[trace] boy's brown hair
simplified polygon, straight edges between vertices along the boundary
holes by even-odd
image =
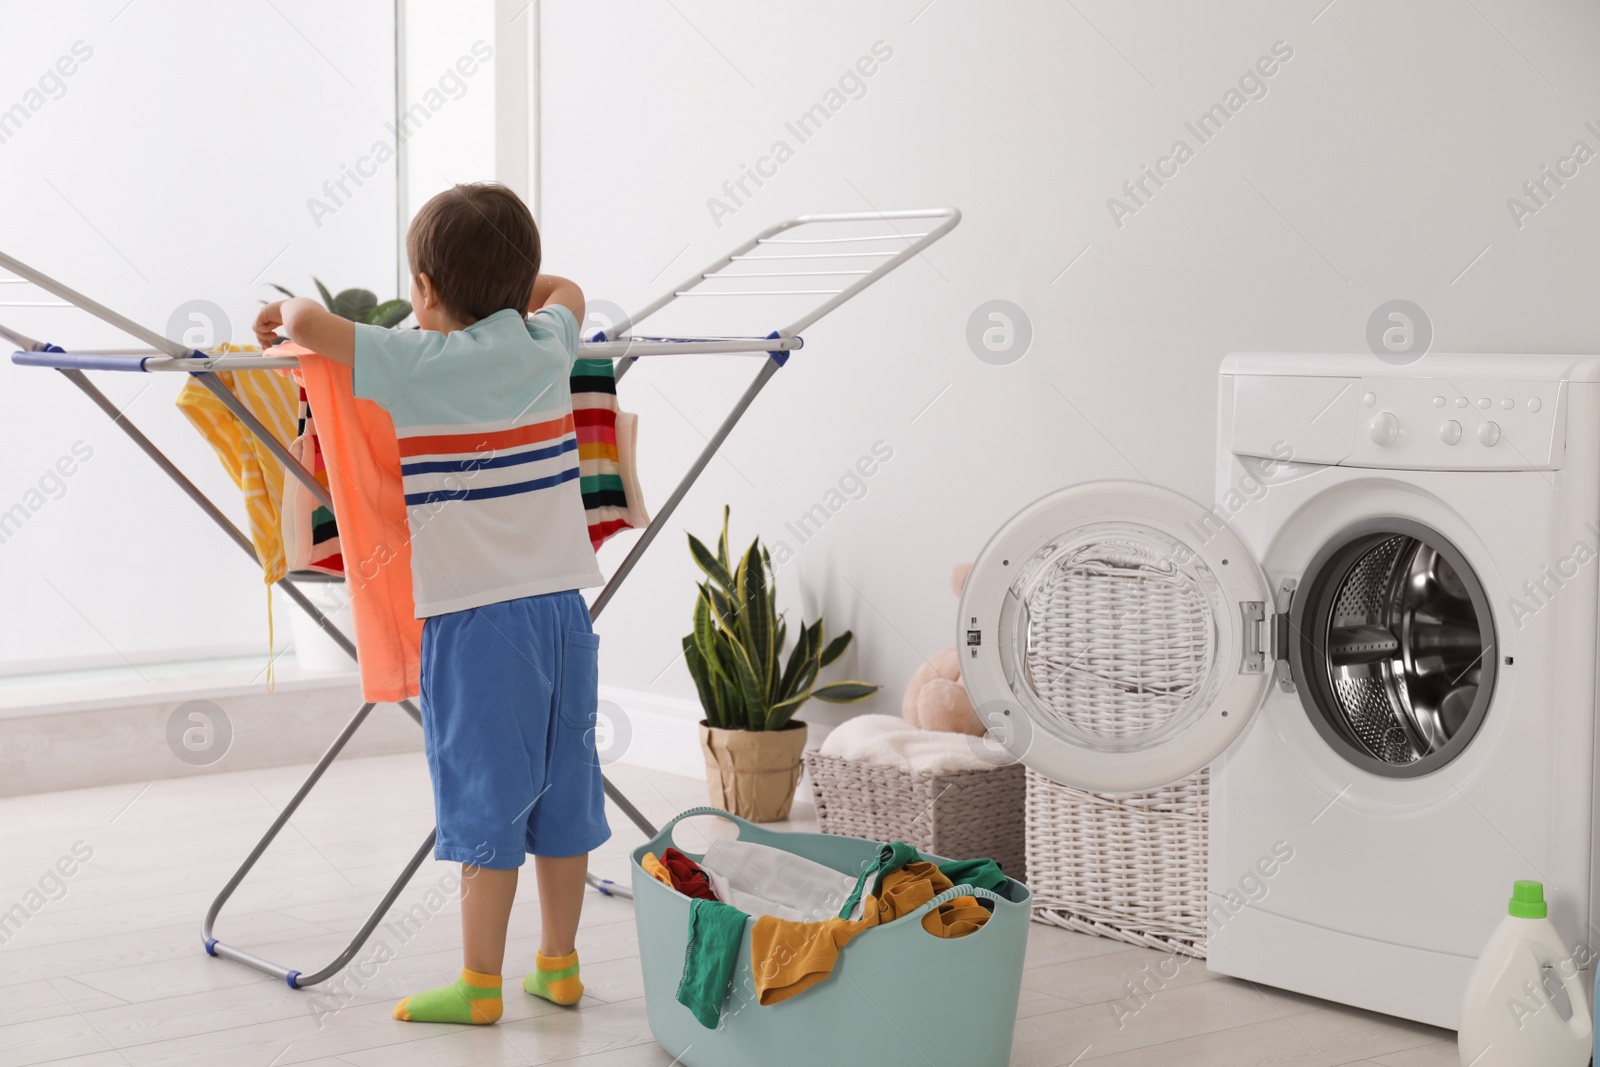
[[[526,314],[540,266],[541,250],[539,234],[530,210],[514,192],[497,182],[458,184],[430,199],[415,216],[407,233],[406,250],[413,274],[427,274],[450,315],[468,326],[507,307]]]

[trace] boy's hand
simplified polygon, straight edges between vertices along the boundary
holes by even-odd
[[[355,333],[353,323],[328,311],[316,301],[305,297],[297,297],[268,304],[261,309],[253,325],[254,332],[264,351],[276,342],[276,331],[280,326],[292,341],[339,363],[353,366]]]
[[[283,300],[268,303],[262,307],[253,323],[253,329],[258,343],[265,352],[279,341],[276,331],[284,325],[282,311]]]
[[[580,287],[568,279],[548,274],[541,274],[537,277],[531,297],[529,312],[536,312],[547,306],[558,304],[567,307],[581,325],[585,316],[585,297]]]

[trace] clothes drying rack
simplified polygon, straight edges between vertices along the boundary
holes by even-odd
[[[926,249],[958,224],[961,212],[953,208],[807,214],[767,228],[633,314],[580,344],[579,359],[612,358],[619,382],[638,357],[699,354],[766,355],[762,366],[590,606],[591,616],[597,619],[762,388],[804,342],[800,332]],[[35,285],[63,303],[1,302],[0,307],[77,307],[150,347],[67,350],[0,326],[0,335],[22,349],[11,356],[15,364],[56,369],[99,408],[235,543],[255,561],[253,542],[89,380],[84,371],[188,373],[208,388],[323,506],[333,510],[329,493],[213,374],[220,371],[261,371],[298,367],[298,358],[288,356],[208,354],[173,341],[2,252],[0,266],[15,276],[0,282]],[[242,963],[300,988],[316,985],[338,973],[363,946],[435,845],[436,829],[430,832],[346,947],[329,963],[309,973],[274,962],[212,936],[223,907],[376,705],[365,701],[339,732],[301,785],[212,902],[201,924],[205,952]],[[827,296],[826,300],[765,337],[640,337],[632,333],[634,326],[679,299],[704,296],[745,297]],[[327,578],[310,572],[290,572],[276,584],[354,661],[357,647],[292,583]],[[602,776],[605,793],[648,839],[658,831],[610,780]],[[590,873],[588,883],[607,895],[631,898],[631,891]],[[834,233],[831,227],[864,225],[889,228],[874,234]],[[421,713],[409,698],[398,705],[420,725]],[[828,235],[806,238],[791,232],[820,225]],[[901,230],[900,223],[916,224],[914,233]],[[719,287],[733,280],[740,288]],[[761,269],[781,260],[778,269]]]

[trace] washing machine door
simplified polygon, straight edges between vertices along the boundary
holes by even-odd
[[[1273,603],[1263,571],[1238,537],[1208,509],[1173,491],[1133,482],[1095,482],[1053,492],[1016,515],[995,534],[975,562],[962,595],[958,644],[965,687],[993,737],[1027,765],[1060,783],[1095,792],[1136,792],[1172,783],[1206,766],[1241,733],[1264,699],[1276,657],[1269,652]]]

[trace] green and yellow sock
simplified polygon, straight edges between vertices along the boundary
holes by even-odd
[[[500,976],[480,974],[464,968],[460,978],[454,983],[409,996],[396,1004],[393,1013],[395,1019],[404,1021],[437,1022],[482,1025],[496,1023],[501,1017],[503,1008]]]
[[[525,977],[523,985],[527,993],[544,998],[562,1006],[570,1006],[577,1003],[583,995],[584,987],[579,975],[579,964],[577,951],[561,957],[548,957],[541,954],[536,954],[536,970]]]

